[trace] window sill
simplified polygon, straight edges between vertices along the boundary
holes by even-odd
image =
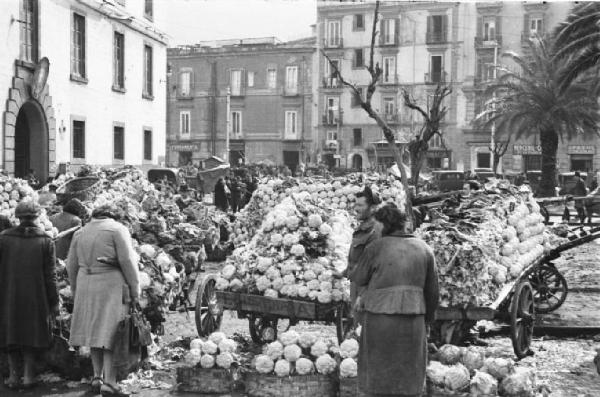
[[[193,96],[189,95],[177,95],[176,99],[179,100],[190,100],[194,99]]]
[[[36,64],[33,62],[23,60],[19,59],[16,59],[15,62],[16,65],[20,67],[26,68],[32,70],[32,71],[35,70]]]
[[[121,87],[113,85],[112,88],[111,86],[113,92],[116,92],[124,94],[128,91],[123,87]]]
[[[88,79],[82,76],[71,73],[70,76],[70,80],[77,83],[84,84],[88,84]]]
[[[70,162],[71,165],[85,165],[86,163],[86,159],[84,158],[72,158]]]
[[[113,164],[120,165],[125,165],[125,163],[124,159],[117,159],[113,158]]]
[[[363,28],[353,28],[353,30],[351,31],[356,32],[364,32],[365,30],[364,26]]]
[[[142,98],[148,100],[152,101],[154,100],[154,96],[150,94],[146,93],[142,93]]]

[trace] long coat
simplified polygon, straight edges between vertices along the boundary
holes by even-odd
[[[432,322],[438,305],[439,296],[437,274],[433,252],[425,242],[410,235],[395,232],[374,242],[367,247],[351,278],[359,287],[366,286],[365,290],[361,297],[364,315],[360,344],[358,367],[360,390],[368,395],[420,396],[423,390],[427,355],[426,323]]]
[[[81,226],[82,222],[80,218],[73,214],[66,212],[61,212],[50,217],[49,219],[55,228],[60,232],[70,229],[77,226]],[[70,236],[64,237],[57,241],[56,242],[56,255],[58,259],[65,260],[67,257],[72,239],[73,235],[71,234]]]
[[[226,192],[226,185],[224,179],[219,179],[215,185],[214,194],[214,202],[216,207],[226,212],[229,207],[228,200]]]
[[[50,322],[51,308],[58,304],[58,297],[55,270],[56,261],[54,243],[42,230],[34,226],[27,226],[23,224],[17,227],[5,230],[0,236],[0,349],[15,346],[39,348],[47,348],[51,341]]]
[[[115,334],[118,324],[128,312],[131,299],[137,299],[140,293],[137,257],[133,249],[130,235],[126,227],[111,219],[93,219],[85,227],[75,233],[67,261],[67,269],[74,297],[74,308],[72,316],[70,343],[74,346],[85,346],[99,348],[112,349]],[[99,261],[99,257],[107,260]],[[102,263],[106,261],[112,264]]]

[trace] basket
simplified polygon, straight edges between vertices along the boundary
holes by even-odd
[[[81,177],[70,180],[60,187],[58,188],[56,193],[58,202],[64,204],[74,198],[84,201],[93,200],[98,192],[101,190],[101,185],[99,177]]]
[[[246,394],[251,397],[335,397],[337,393],[337,384],[335,378],[325,375],[315,375],[297,376],[279,377],[275,375],[267,375],[251,372],[246,374],[245,381]]]
[[[229,394],[232,389],[234,380],[231,371],[224,369],[213,368],[209,369],[193,367],[179,367],[177,370],[177,378],[178,390],[184,392],[188,392],[212,394]]]
[[[424,397],[469,397],[470,393],[466,390],[458,391],[451,391],[437,386],[427,382],[426,389],[423,394]],[[481,396],[484,397],[486,396]]]
[[[358,390],[358,380],[357,376],[352,378],[340,378],[339,387],[339,397],[359,397],[365,395]]]

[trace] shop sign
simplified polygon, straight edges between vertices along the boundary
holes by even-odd
[[[568,154],[595,154],[595,146],[591,145],[569,145],[568,148]]]
[[[539,145],[513,145],[513,154],[518,155],[537,154],[541,154],[541,146]]]
[[[169,147],[171,151],[182,152],[193,152],[200,151],[200,149],[199,145],[195,144],[174,144],[169,146]]]

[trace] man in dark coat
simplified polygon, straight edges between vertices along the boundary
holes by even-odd
[[[235,177],[232,181],[230,186],[231,192],[231,204],[232,210],[234,213],[238,211],[240,204],[240,194],[239,177]]]
[[[226,192],[227,188],[223,177],[220,177],[215,186],[214,193],[214,200],[215,206],[225,212],[227,211],[229,206]]]
[[[579,171],[576,171],[574,175],[575,177],[575,184],[571,192],[574,197],[582,197],[587,195],[587,190],[584,179],[582,179]],[[575,201],[575,208],[581,223],[584,223],[585,217],[584,202],[580,200]]]
[[[6,383],[9,388],[17,388],[21,377],[18,371],[20,358],[23,357],[23,388],[32,388],[35,384],[35,354],[37,350],[49,348],[52,339],[51,330],[52,318],[58,314],[59,302],[55,272],[56,260],[54,243],[36,223],[40,210],[40,206],[31,201],[20,202],[14,213],[20,220],[19,226],[6,230],[0,234],[0,348],[8,353],[10,375]]]

